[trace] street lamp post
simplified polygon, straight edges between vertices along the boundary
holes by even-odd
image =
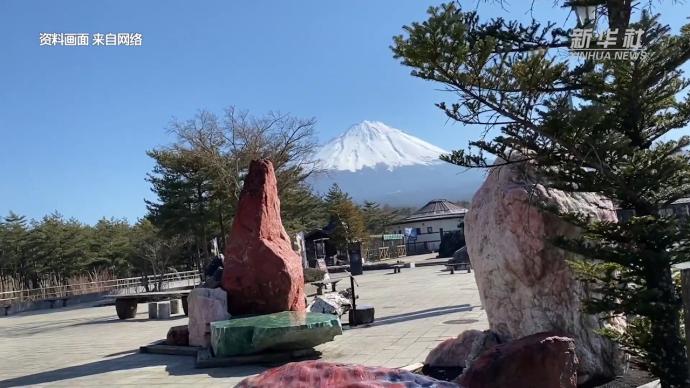
[[[345,222],[341,220],[341,223],[345,231],[345,236],[346,240],[345,241],[346,245],[345,246],[346,256],[348,264],[350,263],[349,250],[349,228],[346,222]]]
[[[591,1],[583,0],[578,1],[572,1],[566,4],[571,6],[577,17],[579,26],[586,26],[592,23],[596,22],[597,5]]]

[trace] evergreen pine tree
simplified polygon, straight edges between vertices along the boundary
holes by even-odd
[[[684,26],[678,36],[644,11],[639,22],[628,25],[632,2],[612,1],[593,1],[608,16],[609,28],[619,28],[618,49],[626,28],[644,29],[643,44],[647,54],[625,59],[588,59],[573,65],[558,49],[569,46],[569,32],[533,21],[529,26],[497,18],[482,24],[476,12],[462,12],[456,2],[430,8],[428,20],[405,27],[406,35],[396,37],[393,51],[403,64],[412,67],[414,76],[444,84],[458,98],[452,104],[437,104],[452,119],[465,124],[484,126],[500,130],[500,134],[491,139],[483,137],[470,143],[469,151],[455,151],[444,158],[449,162],[468,167],[487,167],[509,163],[531,163],[546,187],[571,192],[595,192],[611,199],[622,208],[631,210],[634,216],[614,222],[595,222],[575,213],[560,215],[583,228],[582,239],[554,241],[561,247],[579,255],[582,260],[574,266],[599,296],[588,301],[587,307],[592,313],[626,314],[628,327],[624,334],[610,333],[631,352],[640,356],[665,387],[689,386],[688,369],[680,322],[681,299],[673,280],[672,265],[689,260],[688,226],[659,213],[673,202],[690,194],[690,159],[683,150],[690,144],[690,138],[683,136],[673,140],[671,131],[686,126],[690,120],[690,99],[682,96],[689,84],[680,67],[690,59],[690,26]],[[486,159],[491,155],[499,158],[495,163]]]
[[[134,233],[131,227],[126,220],[121,220],[112,218],[108,219],[104,217],[97,222],[93,227],[89,228],[88,240],[90,255],[89,259],[81,265],[86,268],[95,268],[104,267],[110,269],[117,277],[128,277],[133,275],[130,272],[132,268],[130,260],[132,253],[132,240]]]
[[[364,218],[367,231],[370,234],[382,234],[386,231],[386,227],[395,221],[397,217],[394,211],[381,207],[378,203],[370,201],[365,201],[361,209]]]
[[[156,161],[153,173],[149,174],[147,179],[152,185],[152,189],[158,196],[157,201],[146,201],[149,213],[148,217],[160,230],[161,236],[168,237],[183,235],[193,239],[195,246],[195,254],[199,264],[203,266],[203,260],[210,258],[209,241],[214,234],[217,218],[217,213],[210,210],[223,211],[217,208],[218,202],[214,202],[214,183],[206,168],[205,160],[202,156],[192,150],[170,149],[148,151],[148,155]]]
[[[11,212],[3,220],[0,224],[0,273],[7,278],[12,277],[18,280],[19,286],[23,288],[37,287],[36,271],[33,263],[29,241],[29,230],[26,217]]]
[[[338,185],[334,183],[329,190],[324,200],[329,216],[329,222],[335,226],[335,230],[330,237],[332,243],[343,252],[347,247],[349,242],[356,241],[364,241],[367,235],[363,216],[360,210],[347,193],[343,192]]]

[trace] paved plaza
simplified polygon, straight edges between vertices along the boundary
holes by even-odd
[[[146,304],[140,304],[136,319],[122,321],[118,319],[113,306],[81,308],[76,307],[24,313],[0,319],[0,387],[25,386],[108,386],[189,385],[199,387],[229,387],[250,375],[261,372],[266,367],[250,366],[205,369],[195,369],[193,357],[144,354],[138,353],[138,347],[164,338],[170,326],[187,324],[187,317],[180,316],[164,321],[148,319]],[[391,270],[369,271],[357,277],[359,302],[374,305],[376,309],[376,323],[368,327],[344,328],[344,334],[332,342],[318,346],[322,360],[378,366],[399,367],[423,361],[428,351],[441,341],[468,329],[488,329],[487,317],[481,307],[473,274],[459,273],[452,275],[442,270],[443,265],[405,269],[399,274],[390,274]]]

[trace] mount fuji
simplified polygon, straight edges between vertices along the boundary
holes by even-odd
[[[420,207],[430,200],[436,198],[445,198],[451,200],[469,200],[482,182],[484,177],[480,171],[466,171],[462,168],[439,160],[440,155],[449,153],[446,150],[378,121],[362,121],[320,147],[314,156],[318,166],[323,172],[312,178],[311,183],[318,192],[325,193],[334,182],[358,202],[368,200],[390,205]]]

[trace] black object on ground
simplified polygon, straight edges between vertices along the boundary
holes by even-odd
[[[351,318],[353,312],[357,310],[356,301],[357,297],[356,295],[355,284],[355,280],[353,276],[350,276],[351,290],[351,301],[352,309],[349,313]],[[349,320],[350,326],[356,326],[357,324],[355,320],[351,319]]]
[[[451,257],[454,253],[456,251],[466,245],[465,244],[464,233],[460,230],[454,230],[456,231],[447,232],[443,233],[439,247],[439,257]]]
[[[136,317],[137,308],[137,304],[138,304],[136,300],[122,299],[116,299],[115,304],[117,314],[120,319],[128,319]]]
[[[361,253],[361,249],[359,245],[354,245],[349,248],[348,253],[349,258],[350,270],[351,275],[363,275],[363,262]]]
[[[454,274],[456,269],[457,270],[465,270],[468,272],[466,273],[471,273],[471,265],[468,263],[450,263],[450,262],[444,266],[449,269],[450,273],[450,274]]]
[[[455,380],[463,371],[464,367],[433,367],[429,365],[425,364],[422,369],[421,374],[434,378],[438,380],[449,381]]]
[[[349,320],[350,326],[353,326],[363,324],[369,324],[374,322],[375,316],[375,311],[374,306],[361,304],[354,309],[349,311]]]
[[[354,276],[350,275],[351,289],[351,309],[348,313],[349,321],[349,326],[352,327],[356,326],[360,324],[368,324],[374,322],[374,307],[370,305],[357,305],[355,300],[359,297],[356,295],[355,286],[356,282]]]

